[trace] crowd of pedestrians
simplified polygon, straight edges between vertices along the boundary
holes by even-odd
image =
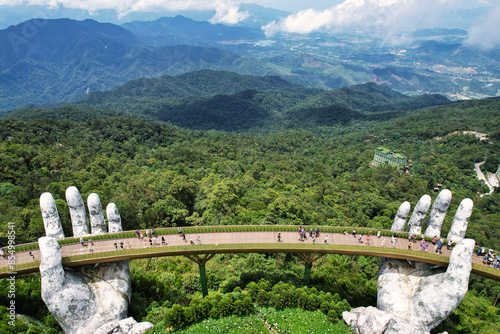
[[[489,265],[493,265],[494,270],[495,269],[500,269],[500,256],[491,249],[490,249],[486,252],[484,247],[479,247],[477,254],[478,256],[483,257],[483,264]]]
[[[163,237],[162,235],[160,240],[156,234],[156,230],[154,228],[150,230],[148,229],[145,230],[144,233],[138,229],[135,232],[138,239],[143,241],[144,247],[145,249],[149,243],[149,247],[158,246],[163,246],[167,245],[164,235]],[[161,239],[161,244],[160,245],[160,241]]]
[[[138,239],[143,241],[144,247],[163,246],[167,245],[164,235],[158,237],[155,228],[142,231],[138,229],[135,232]],[[380,228],[377,232],[371,231],[365,236],[362,234],[357,234],[355,227],[352,231],[353,237],[360,243],[370,247],[372,241],[371,237],[376,235],[377,239],[382,239],[378,242],[375,242],[375,246],[379,245],[385,247],[386,238],[382,236]],[[500,257],[490,249],[487,253],[484,247],[480,247],[476,255],[483,257],[483,264],[490,265],[495,269],[500,270]],[[320,236],[319,227],[311,228],[307,231],[304,227],[300,226],[298,231],[299,237],[299,241],[306,241],[309,236],[314,244]],[[413,244],[417,243],[418,238],[420,242],[418,250],[426,252],[429,246],[425,239],[424,235],[418,236],[414,234],[410,234],[407,238],[408,242],[406,247],[410,250],[414,249]],[[435,235],[430,243],[433,244],[435,253],[442,254],[442,249],[446,244],[446,249],[450,251],[453,247],[453,240],[446,240]],[[86,241],[84,237],[80,237],[79,242],[82,247],[88,246],[88,250],[90,253],[94,252],[94,243],[90,237]],[[189,235],[189,244],[193,245],[197,244],[201,244],[201,238],[199,234],[197,236]],[[123,240],[113,242],[114,250],[121,250],[125,249],[125,244]],[[398,241],[397,233],[393,233],[390,240],[392,248],[396,248]],[[187,244],[187,238],[181,227],[178,227],[178,234]],[[329,244],[329,235],[325,234],[323,244]],[[283,242],[281,231],[277,235],[277,242]],[[7,257],[4,248],[0,248],[0,256]],[[35,261],[35,256],[30,250],[28,254]],[[342,234],[348,236],[347,230],[344,230]],[[132,247],[128,243],[128,247]]]

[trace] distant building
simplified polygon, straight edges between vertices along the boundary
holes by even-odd
[[[377,166],[388,164],[398,166],[406,166],[408,161],[407,157],[383,147],[378,147],[375,151],[374,157],[373,164]]]
[[[500,164],[496,172],[496,175],[499,181],[500,181]]]

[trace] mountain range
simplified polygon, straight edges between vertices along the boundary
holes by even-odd
[[[403,115],[407,111],[450,103],[448,99],[440,95],[424,95],[416,97],[410,97],[374,83],[370,83],[331,90],[308,88],[295,85],[276,76],[265,76],[261,77],[239,74],[226,71],[201,70],[173,76],[167,75],[156,78],[143,78],[130,81],[123,85],[108,91],[94,92],[65,106],[54,108],[25,108],[10,113],[4,118],[21,119],[25,120],[34,118],[67,119],[78,121],[114,116],[123,116],[165,122],[185,128],[204,130],[271,132],[294,128],[300,129],[347,124],[355,120],[383,120]]]
[[[52,19],[67,18],[80,21],[88,19],[120,25],[125,23],[137,21],[154,21],[164,17],[175,17],[180,15],[196,21],[210,21],[217,12],[214,10],[191,10],[144,12],[131,12],[124,14],[112,9],[96,10],[90,12],[85,10],[67,8],[63,6],[52,7],[50,8],[45,6],[24,4],[21,6],[0,5],[0,29],[4,29],[8,27],[33,18],[48,18]],[[291,14],[290,13],[267,7],[264,7],[256,4],[249,3],[240,5],[240,11],[246,13],[246,18],[236,25],[242,27],[258,29],[272,21],[281,19]]]
[[[253,29],[238,27],[228,26],[221,24],[214,24],[204,21],[200,22],[181,16],[177,16],[173,18],[166,17],[160,18],[154,21],[135,21],[123,24],[122,27],[141,37],[144,42],[151,45],[160,46],[186,45],[207,46],[207,47],[216,46],[218,42],[226,40],[252,40],[265,39],[265,35],[263,31],[259,29]]]
[[[150,46],[141,37],[122,27],[108,23],[99,23],[92,20],[78,21],[66,19],[54,20],[31,20],[9,28],[0,32],[0,109],[5,110],[32,103],[41,103],[51,101],[71,101],[81,97],[90,91],[111,89],[132,79],[143,77],[152,77],[164,74],[177,74],[205,68],[223,70],[229,70],[244,74],[263,75],[276,72],[260,64],[257,60],[220,49],[184,45],[168,46]],[[221,29],[214,24],[214,29]],[[228,31],[234,31],[229,26]]]
[[[0,31],[0,115],[23,106],[33,106],[44,103],[65,103],[77,100],[92,92],[110,90],[134,79],[186,73],[206,69],[258,76],[278,76],[294,84],[310,88],[333,89],[373,81],[407,94],[439,93],[461,97],[464,93],[479,97],[496,95],[498,83],[495,79],[498,49],[485,53],[465,48],[456,42],[437,42],[433,40],[424,40],[405,50],[394,49],[350,41],[350,36],[292,36],[265,40],[261,30],[240,26],[229,26],[196,21],[180,16],[144,22],[134,21],[120,25],[89,20],[79,21],[68,19],[36,19],[27,21]],[[439,30],[423,31],[425,36],[440,35],[463,35],[463,30]],[[262,10],[261,20],[267,21],[284,13]],[[479,63],[484,67],[463,67],[462,64]]]

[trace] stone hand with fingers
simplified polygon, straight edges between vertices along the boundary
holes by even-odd
[[[475,241],[471,239],[464,239],[469,219],[471,215],[473,206],[472,200],[467,198],[461,202],[455,216],[447,238],[457,243],[450,256],[448,268],[417,262],[396,259],[382,258],[379,270],[378,284],[377,307],[359,307],[343,314],[344,321],[357,333],[362,334],[383,333],[387,334],[392,333],[428,333],[450,315],[453,310],[458,306],[468,290],[469,277],[472,267],[472,257]],[[428,237],[440,237],[441,227],[452,198],[451,192],[445,189],[439,194],[434,203],[427,221],[427,226],[424,234]],[[431,197],[425,194],[418,202],[408,223],[408,233],[420,235],[423,223],[431,203]],[[406,202],[400,206],[391,230],[395,232],[404,231],[406,220],[410,212],[410,204]]]
[[[147,323],[138,323],[132,318],[127,318],[128,306],[131,295],[130,275],[128,261],[122,261],[68,268],[64,268],[62,264],[61,249],[56,239],[65,238],[55,202],[50,193],[43,193],[40,198],[40,204],[46,235],[39,239],[41,258],[40,268],[42,288],[42,297],[49,310],[62,327],[65,333],[80,334],[103,333],[142,333],[151,328],[153,324]],[[98,194],[90,194],[87,200],[89,211],[91,233],[89,233],[89,226],[84,203],[77,188],[69,187],[66,192],[66,198],[70,213],[74,237],[80,237],[107,233],[106,224]],[[122,231],[121,219],[116,205],[110,203],[106,209],[110,234]]]

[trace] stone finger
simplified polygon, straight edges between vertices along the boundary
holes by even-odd
[[[451,290],[458,300],[457,306],[458,305],[468,289],[469,278],[472,267],[472,259],[475,242],[473,239],[464,239],[455,246],[450,256],[449,264],[443,279],[443,286],[447,286],[447,290]]]
[[[455,242],[459,242],[463,240],[467,229],[469,220],[472,213],[473,207],[473,201],[469,198],[465,198],[467,199],[462,200],[453,220],[452,225],[448,234],[447,239]]]
[[[40,266],[40,270],[42,286],[42,290],[49,291],[57,290],[62,286],[65,276],[62,264],[61,249],[56,239],[51,237],[42,237],[38,239],[41,259]]]
[[[107,206],[106,211],[108,222],[109,233],[114,233],[123,231],[120,214],[119,213],[117,206],[113,203],[109,203]]]
[[[406,220],[409,214],[411,209],[411,205],[408,201],[404,201],[401,205],[398,210],[393,222],[391,229],[391,231],[404,231],[405,223],[406,225]]]
[[[431,203],[431,197],[428,195],[423,195],[420,199],[415,207],[412,215],[408,223],[408,227],[407,229],[410,234],[414,234],[421,235],[421,227]]]
[[[100,197],[95,193],[93,193],[88,196],[87,201],[88,208],[89,212],[91,231],[92,235],[98,235],[106,233],[106,225],[104,217]]]
[[[77,188],[73,186],[66,189],[66,198],[70,213],[72,224],[74,237],[80,237],[89,234],[89,230],[88,221],[86,214],[85,206],[80,194]]]
[[[433,237],[434,236],[440,237],[441,228],[445,218],[447,211],[452,199],[452,193],[447,189],[445,189],[440,192],[435,201],[432,208],[427,224],[425,235]]]
[[[61,223],[56,204],[51,194],[47,192],[40,195],[40,207],[44,225],[46,236],[58,239],[65,237],[63,229]]]

